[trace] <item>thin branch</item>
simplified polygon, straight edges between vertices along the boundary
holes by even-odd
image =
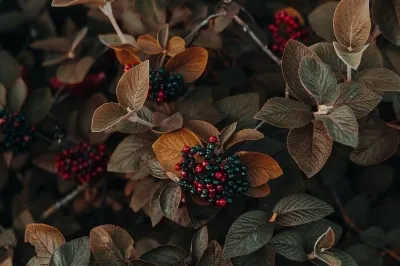
[[[349,66],[347,66],[347,82],[350,82],[352,79],[352,68]]]
[[[228,14],[228,12],[224,11],[223,12],[214,14],[211,15],[206,18],[193,29],[185,38],[185,42],[188,43],[191,41],[191,40],[200,30],[202,28],[208,24],[210,20],[211,20],[218,17],[223,16],[227,16]]]
[[[104,6],[100,7],[100,10],[107,16],[111,23],[115,31],[119,37],[122,43],[127,43],[127,39],[126,39],[114,17],[111,4],[110,2],[107,2]]]
[[[265,124],[265,121],[260,122],[254,129],[257,130],[261,128],[261,126]]]

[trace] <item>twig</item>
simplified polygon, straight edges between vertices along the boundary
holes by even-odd
[[[381,34],[381,32],[378,26],[376,24],[372,32],[371,36],[372,40],[376,41],[376,40]]]
[[[285,86],[285,99],[289,99],[290,97],[289,87],[287,86]]]
[[[257,130],[261,128],[261,126],[265,124],[265,121],[260,122],[254,129]]]
[[[185,42],[188,44],[191,39],[193,38],[196,33],[200,31],[200,29],[208,24],[210,20],[211,20],[217,17],[223,16],[227,16],[228,14],[228,12],[224,11],[223,12],[214,14],[211,15],[206,18],[193,29],[185,38]]]
[[[335,191],[336,190],[332,189],[332,195],[335,202],[338,207],[342,217],[347,225],[353,230],[358,233],[358,234],[362,232],[362,228],[361,230],[352,220],[348,215],[346,212],[344,207],[339,197]],[[400,262],[400,256],[392,250],[386,247],[384,247],[380,249],[384,252],[383,255],[388,255],[398,262]],[[364,242],[367,246],[371,246],[369,244]]]
[[[350,82],[352,79],[352,68],[349,66],[347,66],[347,82]]]
[[[111,23],[115,31],[119,37],[122,43],[127,43],[127,39],[126,39],[114,17],[112,9],[111,2],[107,2],[104,6],[100,7],[100,10],[107,16]]]

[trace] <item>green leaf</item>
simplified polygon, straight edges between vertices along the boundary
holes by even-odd
[[[299,42],[292,39],[288,41],[282,57],[282,70],[284,78],[289,87],[292,94],[303,103],[311,103],[311,97],[304,87],[300,80],[299,71],[301,62],[304,57],[309,57],[313,58],[317,60],[319,59],[317,55],[307,47]]]
[[[50,260],[49,266],[62,266],[77,265],[84,266],[90,264],[90,257],[91,255],[89,247],[89,241],[87,236],[75,239],[61,246],[55,250]]]
[[[350,160],[362,166],[377,164],[390,158],[395,152],[399,144],[399,138],[398,134],[396,130],[387,126],[386,123],[378,118],[373,118],[368,121],[361,130],[359,134],[359,143],[356,149],[352,151],[350,156]]]
[[[207,248],[204,252],[196,266],[209,266],[213,265],[218,266],[225,266],[232,265],[232,263],[228,260],[224,259],[222,255],[222,249],[220,245],[214,240],[212,241],[211,241]]]
[[[360,65],[363,53],[367,48],[368,44],[361,47],[355,49],[350,52],[347,48],[336,42],[333,42],[334,47],[337,54],[340,59],[347,65],[356,70],[359,66]]]
[[[231,123],[236,122],[238,123],[238,129],[247,128],[251,128],[255,126],[256,122],[253,118],[259,109],[259,97],[258,93],[246,93],[225,98],[219,101],[214,104],[215,108],[222,114],[226,116]]]
[[[382,99],[382,97],[371,90],[367,88],[356,82],[348,82],[344,83],[338,84],[338,91],[335,100],[329,104],[332,105],[336,108],[343,106],[349,106],[353,111],[357,119],[364,117],[374,109]]]
[[[327,43],[323,42],[321,43],[317,43],[310,46],[309,49],[316,53],[323,63],[327,64],[334,72],[341,73],[346,73],[347,69],[347,67],[345,63],[339,58],[332,43]],[[330,3],[334,3],[338,4],[335,2],[327,2]]]
[[[162,246],[160,246],[147,252],[140,257],[141,260],[148,261],[154,263],[159,266],[176,266],[183,265],[184,260],[186,257],[186,251],[176,246],[166,245]]]
[[[372,247],[379,248],[381,248],[385,246],[388,240],[386,235],[382,228],[376,227],[370,227],[360,233],[360,237],[362,241]]]
[[[274,266],[275,264],[275,252],[267,245],[266,245],[255,252],[248,255],[236,257],[234,258],[233,263],[234,266]]]
[[[319,105],[320,104],[329,103],[334,97],[336,93],[336,78],[333,72],[328,65],[324,64],[319,60],[309,57],[305,57],[301,62],[299,70],[299,74],[300,80],[303,85],[309,93],[313,95]]]
[[[117,103],[105,103],[96,109],[93,116],[92,121],[91,128],[92,132],[101,132],[106,130],[115,125],[125,118],[126,118],[128,113],[127,109],[123,106]]]
[[[6,93],[7,99],[7,108],[12,112],[19,112],[27,97],[28,91],[27,87],[23,79],[19,78],[12,87],[7,89],[7,95]]]
[[[329,136],[331,136],[333,140],[343,144],[349,146],[356,148],[358,144],[358,124],[355,116],[351,108],[347,106],[341,106],[332,113],[327,115],[319,115],[315,118],[323,122],[328,132]]]
[[[330,214],[334,211],[332,207],[326,203],[316,198],[309,195],[303,194],[295,194],[282,198],[275,206],[273,212],[277,214],[275,222],[284,226],[292,226],[304,224],[311,222],[316,221]]]
[[[41,88],[32,92],[27,99],[23,107],[22,111],[26,116],[30,123],[34,124],[38,123],[44,119],[49,113],[53,103],[53,97],[51,92],[49,88]]]
[[[319,37],[325,40],[329,42],[337,41],[333,29],[333,18],[335,10],[339,2],[334,1],[332,2],[328,2],[321,5],[316,8],[308,15],[308,19],[311,27]]]
[[[315,252],[316,257],[325,263],[330,266],[341,266],[341,260],[332,255],[327,252]]]
[[[330,226],[316,241],[314,246],[314,250],[316,253],[319,252],[323,252],[326,250],[331,249],[335,242],[335,236],[334,232]]]
[[[259,112],[255,115],[254,119],[261,120],[267,123],[277,127],[284,128],[297,128],[302,127],[306,125],[312,121],[313,117],[309,106],[297,101],[289,99],[274,97],[276,98],[270,98],[264,105]]]
[[[347,200],[344,206],[345,210],[349,217],[353,222],[354,223],[361,227],[365,226],[367,225],[370,218],[370,214],[371,212],[368,200],[368,197],[366,193],[361,193]]]
[[[350,263],[346,264],[343,263],[341,264],[346,266],[349,265],[353,266],[357,265],[368,266],[383,266],[383,261],[382,256],[381,258],[379,254],[377,254],[376,250],[367,246],[363,244],[356,244],[346,249],[347,257],[343,258],[343,260],[345,259],[349,260]]]
[[[6,89],[10,90],[20,76],[20,71],[18,62],[12,56],[9,52],[5,50],[1,50],[0,53],[0,61],[2,65],[0,69],[0,84],[3,84],[6,88]],[[12,23],[11,21],[7,21],[7,24]],[[0,28],[4,25],[1,25],[0,27]]]
[[[371,68],[358,73],[356,77],[358,82],[363,85],[369,89],[379,93],[380,92],[389,91],[393,91],[400,92],[400,77],[394,72],[390,70],[383,68]]]
[[[285,231],[274,236],[270,241],[267,246],[271,248],[277,253],[286,258],[293,261],[299,262],[303,262],[308,260],[307,256],[304,251],[303,242],[300,234],[296,232],[292,231]]]
[[[196,262],[198,261],[205,251],[207,249],[209,240],[208,237],[208,230],[206,226],[205,226],[196,232],[196,233],[193,237],[191,243],[191,255]]]
[[[388,40],[396,45],[400,45],[400,11],[399,13],[400,6],[400,2],[396,1],[374,0],[373,2],[372,15],[373,20],[378,27],[382,33]]]
[[[159,200],[160,200],[160,204],[161,210],[164,216],[169,219],[173,221],[175,220],[175,217],[181,201],[182,193],[181,187],[176,183],[172,182],[170,182],[165,186],[161,192]]]
[[[358,266],[358,265],[350,255],[345,252],[342,251],[337,249],[332,249],[327,252],[329,254],[330,254],[341,261],[341,266]]]
[[[391,248],[398,249],[400,248],[400,228],[396,228],[398,229],[394,229],[388,232],[387,237],[388,244]]]
[[[234,222],[229,230],[227,235],[226,240],[224,247],[224,257],[229,258],[245,255],[249,254],[257,250],[263,246],[268,243],[273,233],[273,228],[269,222],[268,224],[268,215],[261,211],[251,211],[242,215],[238,218]]]

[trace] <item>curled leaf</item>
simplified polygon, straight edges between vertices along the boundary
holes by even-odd
[[[163,53],[163,49],[155,38],[148,34],[138,37],[137,44],[143,52],[151,55]]]
[[[94,113],[91,126],[92,132],[101,132],[113,126],[123,119],[125,118],[128,113],[128,112],[125,107],[119,104],[115,103],[106,103],[98,107]]]
[[[262,133],[254,129],[244,129],[236,133],[226,142],[225,147],[227,149],[236,144],[240,142],[252,140],[258,140],[263,138],[264,136]]]

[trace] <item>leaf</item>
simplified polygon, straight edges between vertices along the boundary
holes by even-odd
[[[49,38],[41,40],[34,41],[30,46],[31,48],[52,52],[65,53],[69,53],[71,45],[70,41],[66,38],[60,37],[49,37]]]
[[[144,104],[146,100],[149,88],[149,62],[148,60],[136,66],[123,74],[123,75],[118,83],[116,90],[117,97],[120,104],[131,109],[131,110],[136,111],[140,110]]]
[[[82,4],[86,4],[90,5],[99,6],[99,7],[104,5],[105,4],[105,0],[53,0],[52,4],[50,4],[54,7],[65,7]]]
[[[370,38],[368,43],[368,47],[366,49],[363,53],[361,62],[359,66],[358,71],[362,71],[371,68],[382,68],[384,64],[383,61],[384,60],[381,52],[375,41]]]
[[[251,187],[251,186],[247,189],[249,190],[243,193],[246,195],[255,198],[259,198],[264,197],[270,194],[270,188],[268,184],[269,183],[266,183],[262,185],[257,187]]]
[[[352,110],[357,119],[364,117],[374,109],[379,103],[382,99],[381,96],[366,88],[360,84],[356,82],[346,82],[338,85],[338,92],[334,101],[329,105],[332,105],[336,108],[340,108],[342,106],[349,106]]]
[[[230,228],[227,235],[223,253],[225,258],[230,258],[249,254],[257,250],[269,242],[273,234],[273,228],[268,222],[268,215],[261,211],[251,211],[242,215],[236,219]]]
[[[274,236],[269,242],[267,246],[271,248],[277,253],[286,258],[290,260],[299,262],[303,262],[308,260],[307,256],[304,252],[303,244],[301,236],[297,232],[291,231],[285,231]]]
[[[235,122],[230,125],[225,127],[218,135],[219,135],[219,142],[223,145],[232,137],[237,127],[237,122]]]
[[[151,198],[150,203],[150,214],[149,214],[151,221],[153,227],[157,225],[162,219],[164,216],[161,209],[160,202],[160,196],[162,191],[166,185],[167,184],[157,187],[157,188],[154,192]]]
[[[254,119],[255,114],[259,111],[259,97],[258,93],[248,93],[227,97],[215,103],[214,105],[217,110],[228,118],[230,122],[238,122],[238,129],[247,128],[252,128],[256,125],[256,121]]]
[[[185,44],[186,46],[185,40],[180,37],[174,37],[170,39],[167,46],[167,52],[168,56],[172,57],[184,51],[185,49]]]
[[[211,241],[207,248],[204,252],[196,266],[208,266],[212,265],[221,266],[232,266],[232,264],[229,260],[225,260],[222,255],[222,249],[220,245],[215,240]]]
[[[155,179],[151,177],[144,177],[135,187],[132,194],[131,199],[129,206],[134,212],[138,212],[141,209],[147,204],[148,204],[151,199],[152,196],[155,191],[162,183]]]
[[[283,174],[282,170],[276,161],[271,157],[265,154],[256,152],[239,152],[240,159],[241,163],[248,167],[248,174],[247,178],[249,182],[252,187],[257,187],[265,184],[268,180],[277,178]]]
[[[190,121],[186,121],[184,125],[204,142],[208,142],[210,137],[213,136],[217,136],[219,135],[219,131],[216,127],[209,123],[205,121],[199,120],[192,120]]]
[[[26,84],[23,80],[22,78],[18,78],[12,87],[7,90],[7,95],[6,93],[7,99],[7,105],[8,109],[12,112],[19,112],[27,97],[28,93],[28,89]]]
[[[259,112],[255,115],[254,119],[261,120],[267,123],[277,127],[284,128],[297,128],[302,127],[308,124],[312,121],[313,117],[311,112],[310,107],[300,102],[290,99],[276,97],[274,98],[270,98],[264,105]]]
[[[196,233],[193,237],[191,243],[191,255],[195,260],[195,262],[198,262],[201,257],[206,250],[207,249],[209,240],[208,235],[208,230],[206,226],[205,226],[196,232]]]
[[[335,236],[334,232],[330,226],[327,231],[319,237],[315,243],[314,248],[314,252],[324,252],[324,251],[329,249],[332,248],[335,243]]]
[[[166,24],[160,28],[157,33],[157,41],[160,46],[164,49],[168,48],[167,47],[169,36],[169,32],[170,32],[168,23]]]
[[[157,265],[151,262],[149,262],[141,260],[132,260],[129,265],[132,266],[157,266]]]
[[[235,257],[233,261],[235,266],[274,266],[275,264],[275,252],[267,245],[257,251],[251,254],[245,256]]]
[[[315,252],[315,254],[317,258],[330,266],[341,266],[341,261],[332,255],[327,252]]]
[[[2,153],[0,156],[0,190],[2,190],[7,184],[9,180],[10,174],[9,168],[6,161],[6,160]]]
[[[362,241],[372,247],[377,248],[383,248],[387,243],[388,239],[385,233],[382,228],[376,227],[370,227],[360,233],[360,237]]]
[[[0,84],[0,110],[4,109],[6,105],[7,100],[6,97],[7,97],[6,94],[6,89],[3,84]]]
[[[328,2],[321,5],[316,8],[308,15],[308,19],[311,27],[316,33],[318,36],[329,42],[337,41],[333,29],[333,19],[335,10],[339,2],[334,1],[332,2]]]
[[[155,38],[148,34],[146,34],[141,36],[140,36],[137,41],[137,44],[143,52],[151,55],[163,53],[163,49]]]
[[[170,182],[165,186],[161,192],[159,200],[160,200],[160,204],[161,210],[164,216],[169,219],[173,221],[174,220],[181,201],[182,193],[181,187],[176,183],[172,182]]]
[[[347,200],[344,206],[344,210],[345,210],[348,216],[353,222],[359,226],[363,227],[366,226],[370,217],[371,212],[367,194],[363,192],[354,196]]]
[[[94,228],[90,231],[89,240],[89,246],[97,263],[101,266],[115,265],[118,266],[125,266],[127,262],[135,258],[135,251],[133,246],[134,242],[130,235],[123,229],[117,226],[111,225],[102,225]]]
[[[171,116],[164,119],[160,125],[161,126],[151,129],[155,132],[158,133],[166,133],[171,132],[178,129],[182,128],[183,124],[183,118],[181,113],[177,112]]]
[[[208,52],[204,48],[196,47],[192,47],[187,49],[182,52],[177,54],[168,61],[165,65],[165,69],[169,72],[175,74],[181,74],[185,83],[189,83],[194,81],[198,79],[202,74],[207,66],[208,56]]]
[[[358,68],[361,62],[362,56],[364,51],[368,48],[368,44],[364,46],[355,49],[350,52],[347,49],[347,48],[336,42],[332,42],[337,55],[345,64],[349,66],[355,70]]]
[[[262,133],[255,129],[244,129],[236,133],[229,139],[225,145],[226,150],[227,149],[236,144],[240,142],[252,140],[258,140],[264,138],[264,136]]]
[[[108,47],[113,48],[123,48],[128,46],[126,45],[136,46],[137,43],[134,37],[128,34],[124,34],[124,36],[127,41],[126,43],[123,43],[118,35],[118,34],[113,33],[111,34],[104,34],[98,35],[98,37],[101,43]],[[135,47],[135,51],[138,51],[139,49]]]
[[[394,1],[374,0],[372,6],[372,17],[374,22],[379,28],[379,29],[384,36],[388,40],[396,45],[400,45],[400,18],[399,14],[400,1]]]
[[[185,145],[192,147],[198,144],[201,144],[201,141],[191,132],[186,129],[182,128],[175,131],[161,135],[153,144],[153,150],[157,158],[165,170],[171,172],[175,172],[175,164],[179,162],[181,158],[181,151]]]
[[[14,59],[10,53],[8,51],[4,50],[0,50],[0,62],[2,62],[2,65],[8,67],[4,67],[0,68],[0,84],[2,84],[9,90],[16,83],[17,79],[21,76],[20,71],[19,65],[16,59]],[[12,23],[11,21],[7,21],[7,23]]]
[[[371,28],[371,23],[369,9],[369,0],[342,0],[337,6],[334,14],[333,23],[334,32],[337,39],[339,43],[348,48],[354,49],[362,47],[367,41],[370,34]]]
[[[341,106],[332,113],[327,115],[319,115],[315,118],[323,122],[327,130],[328,134],[333,140],[343,144],[351,147],[356,148],[358,144],[358,124],[355,116],[352,110],[349,106]]]
[[[95,60],[93,57],[87,56],[79,60],[80,61],[65,63],[63,64],[58,67],[56,75],[58,81],[68,84],[76,84],[82,82],[86,76],[93,64],[94,64]]]
[[[73,240],[57,248],[54,252],[50,260],[49,266],[61,266],[78,265],[82,265],[82,266],[90,264],[90,257],[91,255],[89,247],[89,242],[88,237],[84,236],[86,237],[81,237]]]
[[[341,261],[342,260],[342,264],[347,266],[348,265],[354,266],[358,265],[369,266],[384,266],[382,257],[377,254],[376,250],[367,246],[363,244],[357,244],[352,246],[351,246],[346,249],[346,252],[338,253],[340,255],[344,257],[342,258],[340,257]],[[340,250],[336,250],[336,252],[340,252]]]
[[[178,247],[169,245],[163,245],[165,246],[160,246],[147,252],[140,257],[141,260],[152,262],[160,266],[165,266],[182,265],[184,260],[186,257],[186,251]]]
[[[194,41],[192,45],[202,47],[204,48],[217,50],[223,48],[223,41],[221,35],[222,34],[217,33],[212,27],[201,30],[199,34]]]
[[[341,265],[344,266],[358,266],[358,265],[350,255],[345,252],[342,251],[337,249],[333,249],[328,252],[330,253],[335,257],[341,261]]]
[[[166,172],[159,162],[158,160],[154,159],[149,161],[149,173],[153,176],[160,179],[167,179],[168,177],[167,173]]]
[[[0,247],[8,247],[5,249],[11,248],[15,248],[17,245],[17,239],[15,234],[13,230],[11,229],[6,229],[0,233]]]
[[[101,132],[106,130],[118,123],[122,120],[127,116],[128,112],[125,107],[117,103],[105,103],[96,109],[93,116],[91,127],[92,132]]]
[[[52,106],[53,102],[53,97],[50,90],[47,86],[46,88],[40,88],[32,92],[27,99],[23,107],[22,112],[26,115],[29,122],[33,124],[39,123],[41,121],[46,118]]]
[[[114,151],[112,155],[108,164],[108,171],[112,172],[123,173],[131,173],[139,169],[141,164],[142,164],[142,160],[148,160],[152,152],[151,147],[153,140],[152,136],[146,135],[129,135],[120,143]]]
[[[115,126],[116,130],[122,133],[128,134],[131,133],[138,133],[149,130],[149,126],[143,125],[136,122],[132,122],[127,119],[121,119]],[[151,110],[145,106],[143,106],[135,115],[136,115],[143,120],[150,123],[153,123],[153,114]]]
[[[346,65],[338,56],[332,43],[326,43],[322,42],[324,43],[317,43],[313,45],[312,45],[308,48],[318,55],[318,57],[322,60],[322,62],[328,65],[334,72],[339,73],[346,73],[347,69]],[[335,2],[329,2],[326,4],[330,3],[334,3],[338,4]]]
[[[300,80],[306,90],[310,92],[316,100],[318,104],[322,104],[330,102],[335,96],[336,92],[336,84],[337,86],[336,78],[333,72],[329,67],[329,66],[323,63],[319,60],[310,57],[306,57],[301,62],[299,70],[299,74]]]
[[[275,206],[273,212],[277,214],[275,221],[277,223],[284,226],[292,226],[299,225],[311,222],[316,221],[330,214],[334,211],[332,207],[326,203],[312,196],[304,194],[295,194],[282,198]]]
[[[378,93],[388,91],[393,91],[400,92],[400,77],[394,72],[390,70],[382,68],[370,68],[372,69],[367,69],[357,74],[357,82],[363,85],[369,89],[374,91]]]
[[[333,140],[329,136],[322,122],[314,120],[313,122],[303,127],[296,129],[290,129],[287,139],[287,145],[289,153],[303,172],[310,178],[320,171],[325,164],[331,153],[333,144]]]
[[[43,224],[28,224],[26,228],[25,233],[24,241],[30,243],[35,246],[36,256],[38,260],[40,265],[49,265],[50,259],[52,255],[56,248],[57,248],[66,242],[62,234],[54,227]]]

